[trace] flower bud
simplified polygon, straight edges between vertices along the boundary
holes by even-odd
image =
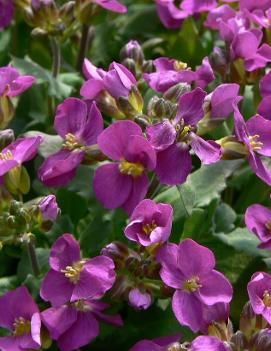
[[[124,66],[136,76],[136,64],[134,60],[130,58],[127,58],[123,60],[122,63]]]
[[[219,145],[221,145],[223,151],[222,158],[220,159],[227,160],[231,160],[243,158],[248,154],[246,147],[243,143],[238,141],[234,136],[228,136],[216,141]]]
[[[122,112],[123,112],[126,117],[131,118],[135,117],[137,115],[141,115],[142,113],[144,102],[143,98],[140,92],[136,86],[132,86],[130,93],[127,98],[125,97],[119,97],[117,100],[117,105]]]
[[[155,71],[155,67],[152,60],[146,60],[148,61],[144,61],[142,67],[142,72],[145,73],[151,73]]]
[[[109,257],[112,258],[115,264],[117,269],[120,268],[124,268],[126,264],[126,260],[129,256],[130,250],[126,245],[120,242],[112,242],[106,246],[102,249],[101,254]]]
[[[7,96],[0,96],[0,129],[4,129],[9,123],[13,117],[14,115],[14,108],[12,103],[9,97]]]
[[[255,332],[265,328],[269,325],[268,324],[264,318],[260,315],[256,315],[253,310],[251,306],[250,302],[247,302],[242,311],[240,319],[240,323],[239,327],[242,332],[244,333],[248,340]]]
[[[65,24],[67,26],[69,26],[74,20],[74,15],[75,1],[68,1],[61,6],[59,10],[59,15],[61,19]]]
[[[233,332],[232,324],[229,320],[227,324],[223,321],[220,322],[214,321],[208,327],[208,335],[217,337],[219,339],[224,341],[228,341],[231,339]]]
[[[42,220],[45,221],[55,221],[60,211],[60,210],[56,201],[56,197],[54,195],[50,195],[43,197],[42,200],[41,200],[38,205],[42,216]]]
[[[132,59],[138,67],[141,67],[143,63],[144,59],[144,54],[142,49],[138,42],[134,40],[132,40],[129,42],[121,49],[120,54],[120,58],[123,60],[128,59]]]
[[[0,131],[0,151],[2,150],[12,142],[15,140],[14,133],[12,129],[7,129]]]
[[[223,77],[226,72],[227,68],[227,61],[226,54],[221,48],[217,47],[215,47],[210,55],[210,63],[214,70],[219,72]]]
[[[125,115],[123,113],[118,107],[116,103],[116,101],[110,94],[105,91],[102,91],[98,96],[96,100],[99,108],[103,113],[113,118],[118,119],[125,119]]]
[[[248,348],[248,342],[245,335],[240,331],[237,331],[232,337],[230,341],[230,343],[232,351],[241,351]]]
[[[153,117],[157,117],[157,118],[161,119],[165,118],[170,119],[174,118],[176,114],[178,106],[163,98],[159,98],[158,96],[154,96],[150,101],[148,107],[148,114]]]
[[[174,103],[178,103],[179,100],[182,95],[186,93],[191,91],[191,87],[189,84],[185,83],[180,83],[171,87],[164,93],[163,98],[169,100]]]
[[[258,351],[270,351],[271,349],[271,330],[269,329],[264,329],[255,334],[252,339],[253,349],[253,350]]]
[[[89,25],[91,20],[97,13],[99,9],[99,8],[96,4],[91,1],[87,0],[75,0],[75,15],[81,24],[84,24]]]
[[[25,167],[21,166],[17,166],[9,171],[10,172],[6,173],[4,177],[5,185],[9,191],[13,194],[17,195],[18,193],[21,194],[26,194],[29,192],[30,188],[30,178],[27,171]]]

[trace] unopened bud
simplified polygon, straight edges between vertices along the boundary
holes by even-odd
[[[5,185],[9,191],[13,194],[17,195],[19,193],[23,194],[27,194],[29,192],[30,188],[30,178],[26,169],[22,166],[18,166],[8,171],[10,172],[6,173],[4,177]]]
[[[4,129],[9,123],[12,119],[14,115],[14,108],[12,103],[9,97],[4,95],[5,96],[0,96],[0,129]]]
[[[265,328],[269,325],[268,324],[264,318],[260,315],[256,315],[253,310],[250,303],[251,302],[247,302],[242,311],[240,319],[240,329],[246,336],[249,339],[255,332]]]
[[[174,118],[176,114],[178,106],[167,100],[154,96],[150,101],[148,107],[148,114],[153,117],[157,117],[157,118],[161,119],[165,118],[170,119]]]
[[[123,60],[122,63],[126,68],[134,74],[135,77],[136,75],[136,64],[134,60],[130,58],[127,58]]]
[[[271,330],[269,329],[264,329],[255,334],[252,339],[253,350],[258,351],[270,351],[271,349]]]
[[[109,257],[112,258],[117,268],[124,268],[126,263],[125,263],[127,258],[129,257],[129,248],[124,244],[120,242],[112,242],[106,246],[102,249],[101,254]]]
[[[125,116],[129,118],[133,118],[138,115],[142,113],[144,102],[143,98],[140,92],[136,86],[133,86],[128,97],[122,97],[118,98],[117,103],[118,108],[122,111]]]
[[[179,101],[180,97],[186,93],[191,91],[191,87],[189,84],[185,83],[179,83],[169,88],[163,95],[164,99],[170,100],[171,102],[176,103]]]
[[[75,1],[68,1],[61,6],[59,10],[59,15],[61,19],[66,25],[67,26],[71,24],[74,19],[74,15]]]
[[[12,142],[15,140],[14,133],[12,129],[8,129],[0,131],[0,151],[2,150]]]
[[[132,40],[128,43],[121,49],[120,56],[122,60],[128,59],[132,59],[135,64],[140,67],[142,66],[144,59],[144,54],[142,49],[138,42],[134,40]]]
[[[244,143],[240,142],[233,136],[228,136],[216,141],[219,145],[221,145],[223,151],[222,158],[220,159],[227,160],[231,160],[243,158],[248,154],[248,151]]]
[[[142,72],[145,73],[151,73],[155,71],[155,67],[152,60],[146,60],[148,61],[144,61],[142,67]]]
[[[98,95],[97,100],[96,99],[99,108],[103,113],[115,119],[125,119],[125,115],[123,113],[118,107],[116,103],[116,100],[109,94],[105,91],[103,91]]]
[[[210,55],[210,63],[214,70],[219,72],[222,76],[225,74],[227,67],[227,61],[226,54],[221,48],[217,47],[215,47],[213,51]]]
[[[248,345],[248,342],[245,335],[240,331],[237,331],[232,337],[230,341],[230,343],[232,351],[241,351],[247,349]]]

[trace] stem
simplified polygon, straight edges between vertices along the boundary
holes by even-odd
[[[77,60],[77,70],[81,72],[84,59],[87,55],[90,45],[93,40],[94,36],[94,27],[89,27],[88,25],[84,24],[82,26],[82,33],[81,37],[80,46],[79,52]]]
[[[35,248],[34,244],[30,241],[27,245],[28,248],[28,252],[31,263],[32,268],[34,276],[39,276],[40,272],[39,264],[37,258],[35,250]]]
[[[51,38],[51,45],[53,58],[52,67],[52,74],[55,79],[58,75],[60,71],[61,61],[61,52],[59,43],[57,39],[53,38]]]

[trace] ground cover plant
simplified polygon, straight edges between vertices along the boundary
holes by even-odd
[[[271,212],[270,205],[271,167],[271,0],[185,0],[181,1],[167,0],[0,0],[0,351],[58,350],[127,351],[271,351]]]

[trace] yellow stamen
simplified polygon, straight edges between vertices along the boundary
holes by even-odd
[[[0,153],[0,160],[6,160],[4,161],[11,160],[13,159],[13,155],[11,151],[9,150],[8,150],[4,153]]]
[[[91,310],[91,308],[88,303],[84,300],[78,300],[75,302],[71,303],[71,306],[78,310],[82,312],[87,312]]]
[[[193,292],[197,291],[201,286],[199,282],[199,278],[197,277],[192,277],[192,278],[185,281],[183,285],[183,290],[190,293]]]
[[[31,329],[31,325],[30,321],[27,320],[22,317],[18,317],[20,318],[16,318],[14,324],[14,334],[15,336],[19,336],[30,333]]]
[[[65,135],[65,141],[63,146],[68,149],[71,150],[79,149],[83,147],[83,146],[80,141],[76,138],[76,136],[71,133],[69,133]]]
[[[82,260],[80,261],[75,263],[71,266],[68,266],[63,270],[60,271],[65,274],[65,278],[66,276],[73,284],[77,284],[80,279],[80,274],[84,266],[85,262],[86,261]]]
[[[259,141],[258,140],[260,136],[259,135],[255,135],[253,136],[249,136],[249,141],[251,146],[254,151],[261,150],[263,145],[263,143]]]
[[[141,176],[144,171],[144,167],[142,164],[138,163],[132,163],[125,160],[122,160],[119,165],[119,169],[121,173],[125,174],[130,175],[136,178],[137,177]]]
[[[186,69],[188,65],[186,64],[188,63],[183,63],[185,62],[175,60],[174,65],[173,63],[174,70],[179,71]]]
[[[146,235],[150,235],[153,230],[156,230],[154,229],[158,226],[157,225],[154,220],[149,224],[150,223],[143,224],[142,228],[144,232]]]
[[[265,290],[263,296],[263,302],[266,307],[271,307],[271,295],[269,291]]]

